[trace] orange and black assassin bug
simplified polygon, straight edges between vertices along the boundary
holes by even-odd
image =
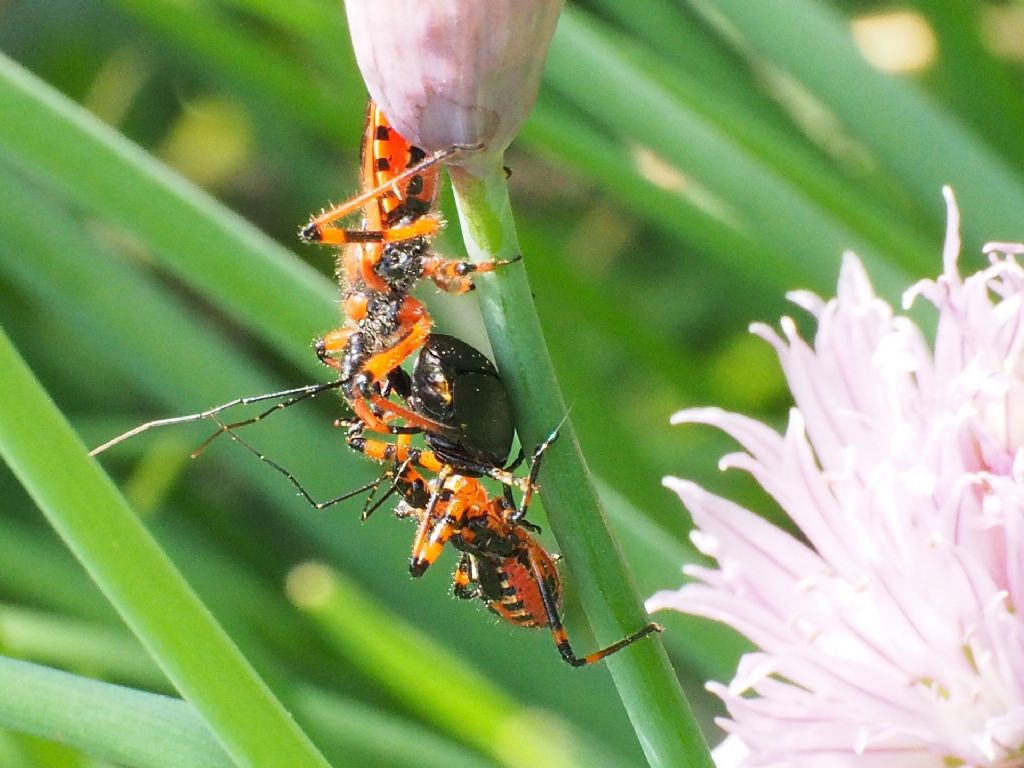
[[[397,517],[416,519],[418,527],[410,560],[410,572],[414,577],[422,575],[438,558],[446,545],[450,544],[462,553],[453,578],[453,594],[460,599],[479,599],[496,615],[513,624],[528,628],[549,628],[562,659],[574,667],[589,666],[654,632],[662,631],[661,625],[651,622],[613,644],[582,657],[576,656],[561,620],[562,589],[556,561],[532,535],[537,529],[525,519],[530,497],[527,493],[518,509],[509,496],[491,498],[479,479],[442,471],[430,481],[425,481],[407,465],[395,483],[403,496],[396,512]],[[554,434],[535,451],[530,476],[532,492],[543,452],[555,438]]]
[[[424,305],[409,294],[417,282],[425,276],[443,290],[460,294],[472,289],[471,273],[488,272],[519,259],[499,260],[477,264],[445,258],[431,252],[429,241],[444,225],[436,209],[441,164],[459,153],[477,150],[478,146],[453,146],[428,155],[420,148],[406,141],[390,124],[372,99],[368,106],[362,146],[361,175],[362,192],[346,202],[322,212],[301,229],[299,235],[304,242],[342,246],[337,269],[343,292],[342,307],[346,325],[327,334],[314,345],[320,360],[340,372],[342,393],[359,420],[371,431],[386,433],[437,429],[438,425],[388,398],[389,375],[426,342],[433,323]],[[361,210],[364,220],[360,229],[344,229],[335,224]],[[399,417],[404,423],[398,428],[390,423]]]
[[[509,479],[504,477],[522,458],[499,470],[509,457],[514,430],[511,403],[499,373],[487,357],[455,337],[434,335],[422,350],[408,384],[397,387],[410,407],[446,427],[447,432],[424,434],[433,455],[445,463],[428,482],[410,464],[424,462],[391,446],[375,458],[395,461],[393,488],[403,496],[395,514],[418,521],[409,565],[412,576],[420,576],[435,562],[448,542],[462,553],[454,578],[454,595],[464,599],[479,598],[494,614],[518,626],[549,628],[562,658],[574,667],[587,666],[662,628],[651,622],[614,644],[583,657],[576,657],[560,618],[562,591],[556,561],[531,534],[539,530],[525,519],[545,452],[557,437],[557,429],[534,450],[520,505],[515,504]],[[491,497],[478,478],[487,474],[502,482],[503,497]]]
[[[518,509],[504,498],[491,498],[478,479],[441,472],[424,487],[409,483],[409,474],[402,478],[403,498],[396,512],[397,516],[415,519],[419,524],[410,561],[411,574],[418,577],[436,560],[445,546],[450,544],[462,553],[453,578],[455,596],[464,599],[479,599],[496,615],[513,624],[528,628],[548,628],[563,660],[575,667],[589,666],[654,632],[661,632],[661,625],[651,622],[613,644],[582,657],[576,655],[561,620],[562,589],[556,561],[532,535],[533,526],[525,521],[526,499]]]

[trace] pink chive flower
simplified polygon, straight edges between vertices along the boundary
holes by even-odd
[[[959,224],[955,202],[947,188],[948,224],[942,276],[913,285],[904,295],[904,306],[923,298],[939,311],[933,347],[918,328],[875,295],[860,261],[850,253],[843,260],[836,299],[826,301],[802,291],[790,298],[818,321],[813,346],[800,338],[791,319],[782,318],[782,335],[761,324],[751,328],[775,347],[796,401],[784,436],[752,419],[711,408],[681,411],[672,422],[711,424],[735,438],[745,451],[722,458],[721,466],[746,470],[783,507],[804,537],[799,540],[743,508],[680,478],[665,479],[695,518],[694,543],[719,566],[685,568],[693,583],[649,598],[649,611],[671,608],[729,623],[760,648],[744,657],[730,684],[708,684],[729,709],[720,725],[729,735],[714,755],[720,766],[784,766],[788,768],[1018,768],[1024,765],[1024,488],[1024,272],[1014,258],[1024,245],[988,244],[989,267],[964,279],[958,274]]]
[[[430,152],[456,145],[483,145],[485,153],[500,155],[510,144],[534,104],[548,48],[562,5],[562,0],[344,0],[357,61],[371,95],[398,131],[407,139]]]

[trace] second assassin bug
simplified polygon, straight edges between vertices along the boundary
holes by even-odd
[[[447,462],[430,481],[409,467],[413,457],[396,450],[376,456],[380,460],[405,461],[395,469],[394,487],[403,497],[395,514],[417,520],[418,528],[410,559],[410,572],[421,576],[449,543],[462,553],[454,575],[454,595],[464,599],[479,599],[500,618],[523,627],[549,628],[562,659],[574,667],[587,666],[662,628],[651,622],[615,643],[581,658],[574,653],[560,616],[562,589],[556,561],[532,535],[539,530],[525,519],[545,451],[556,438],[557,431],[535,449],[527,485],[518,508],[506,483],[503,497],[492,498],[477,478],[488,473],[488,463],[503,463],[510,452],[513,430],[510,402],[497,370],[483,354],[456,338],[434,336],[421,353],[406,398],[413,410],[425,411],[444,425],[457,426],[456,439],[426,433],[426,438],[436,456]]]
[[[418,577],[435,561],[445,546],[450,544],[461,553],[453,578],[453,594],[460,599],[478,599],[497,616],[510,623],[527,628],[549,628],[562,660],[575,667],[588,666],[626,647],[652,633],[663,631],[660,625],[650,622],[611,645],[584,656],[575,654],[561,618],[562,586],[555,558],[532,536],[537,529],[525,521],[527,501],[518,508],[508,498],[490,497],[478,479],[441,473],[424,485],[401,473],[396,484],[403,497],[395,514],[416,520],[419,524],[410,562],[411,573]],[[534,468],[538,466],[540,455],[555,436],[551,436],[536,452]]]
[[[591,665],[652,633],[663,631],[659,624],[650,622],[616,642],[580,658],[575,654],[561,620],[562,588],[555,557],[546,551],[525,525],[502,521],[489,529],[490,536],[484,546],[464,543],[465,533],[458,532],[454,545],[463,551],[454,575],[454,594],[461,599],[480,599],[494,614],[511,623],[528,628],[548,628],[563,660],[575,667]]]

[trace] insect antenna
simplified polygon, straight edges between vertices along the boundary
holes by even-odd
[[[313,391],[305,392],[278,403],[250,418],[227,424],[223,424],[212,415],[209,417],[221,425],[197,447],[190,455],[193,459],[197,458],[215,439],[226,431],[232,431],[258,422],[275,412],[296,404],[304,400],[313,398],[324,389],[317,389]]]

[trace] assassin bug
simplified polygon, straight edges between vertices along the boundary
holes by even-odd
[[[397,133],[371,99],[368,105],[362,148],[362,193],[314,218],[299,231],[303,241],[348,246],[339,259],[346,326],[329,333],[314,345],[319,359],[341,373],[338,381],[233,401],[201,413],[151,422],[140,426],[93,450],[95,455],[132,436],[153,427],[211,418],[233,406],[280,398],[290,398],[272,407],[271,412],[329,389],[340,389],[362,425],[372,431],[395,434],[425,431],[440,435],[448,430],[441,423],[390,400],[387,396],[402,364],[428,341],[432,322],[424,306],[408,293],[420,278],[426,276],[448,291],[464,292],[472,288],[470,273],[491,271],[520,258],[476,264],[445,259],[429,253],[428,240],[444,224],[435,211],[441,163],[460,152],[477,150],[475,145],[455,145],[428,155]],[[334,223],[360,210],[364,217],[363,229],[335,228]],[[394,418],[402,418],[404,426],[389,424]]]
[[[418,577],[436,560],[447,543],[462,552],[453,577],[453,594],[460,599],[478,599],[497,616],[513,624],[528,628],[549,628],[562,659],[574,667],[588,666],[654,632],[662,631],[661,625],[651,622],[613,644],[582,657],[576,656],[561,620],[562,587],[555,559],[532,535],[536,528],[525,521],[528,501],[525,497],[521,508],[505,498],[492,498],[477,478],[441,473],[424,486],[421,479],[411,483],[405,474],[396,484],[403,496],[396,513],[400,517],[412,518],[420,522],[410,561],[411,574]],[[533,470],[538,469],[541,452],[554,440],[554,435],[536,451]]]
[[[322,212],[301,229],[299,235],[304,242],[344,246],[338,269],[344,292],[342,304],[346,325],[325,335],[314,347],[320,360],[338,371],[343,381],[342,392],[358,418],[373,432],[398,433],[407,427],[438,431],[437,423],[390,400],[386,395],[388,376],[426,342],[433,323],[424,305],[409,294],[418,280],[426,276],[444,290],[460,294],[472,289],[471,273],[492,271],[517,259],[494,261],[477,264],[447,259],[430,252],[429,239],[440,231],[443,223],[435,208],[442,163],[456,154],[476,150],[477,146],[453,146],[429,155],[396,132],[373,100],[369,101],[362,147],[361,176],[363,191],[349,201]],[[360,229],[341,229],[336,223],[361,210],[364,223]],[[404,420],[403,428],[389,424],[395,417]]]

